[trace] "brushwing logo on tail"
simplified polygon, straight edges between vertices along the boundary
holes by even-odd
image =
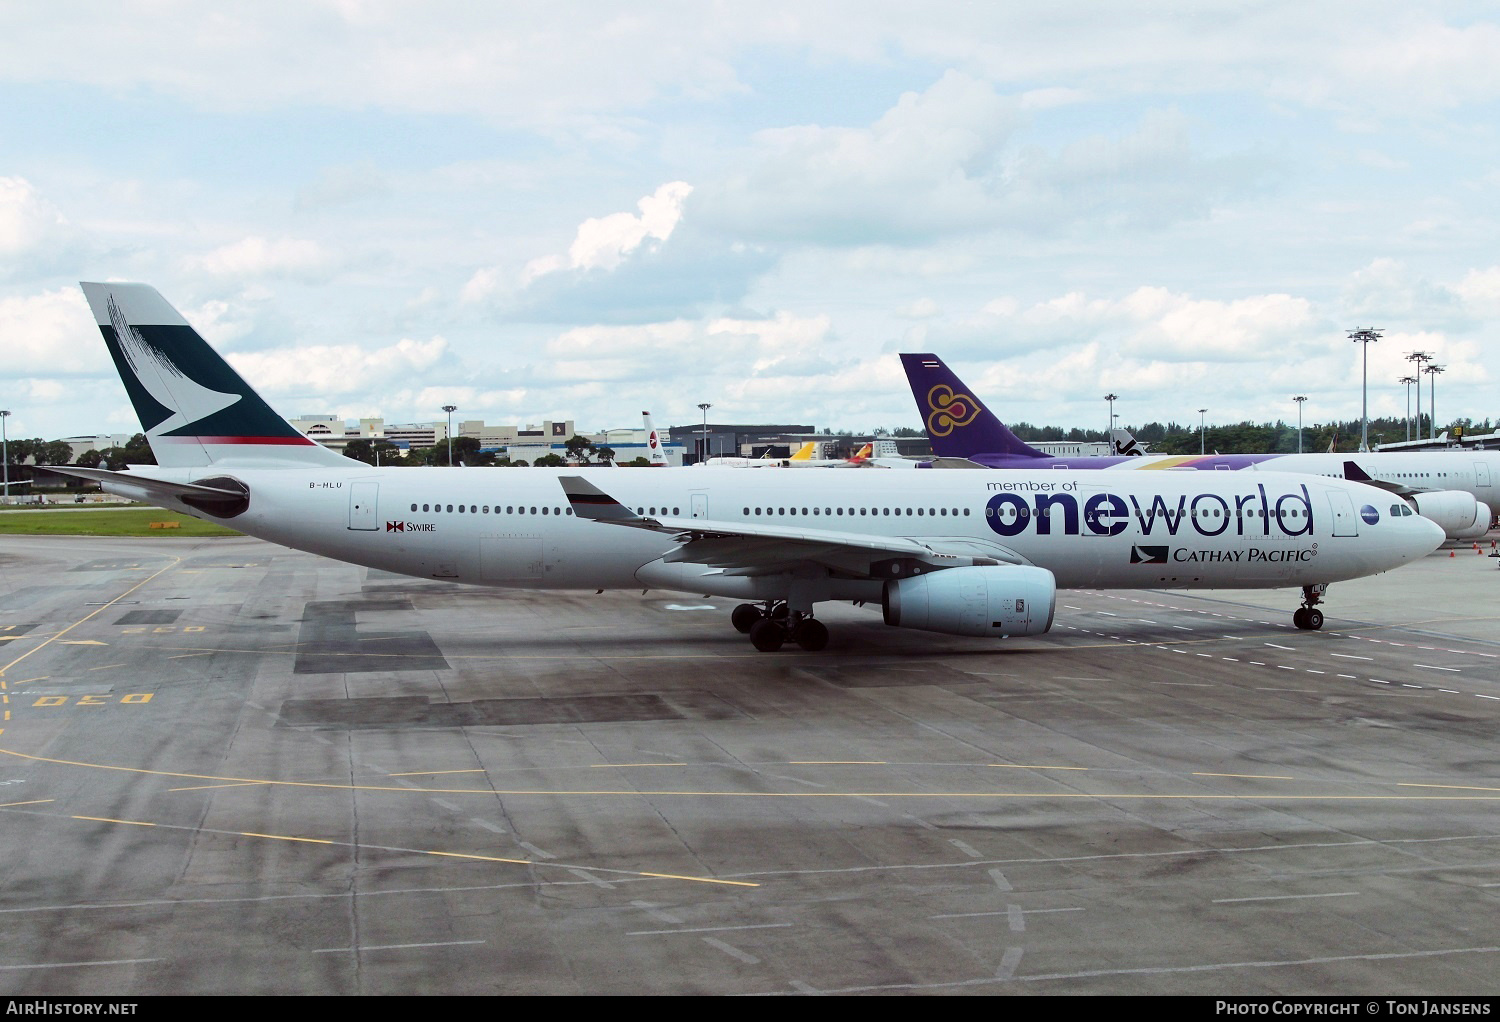
[[[929,434],[946,438],[954,429],[970,424],[979,414],[983,407],[968,394],[956,393],[947,385],[940,384],[931,388],[928,394],[929,413],[926,420]]]
[[[1168,562],[1169,547],[1152,545],[1132,545],[1130,564],[1164,564]]]
[[[185,375],[165,353],[148,342],[141,333],[128,323],[111,295],[108,301],[108,313],[120,351],[138,382],[158,404],[173,411],[171,415],[146,429],[149,436],[157,436],[201,420],[240,401],[243,395],[215,391],[202,386]]]

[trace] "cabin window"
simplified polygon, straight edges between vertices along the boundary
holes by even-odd
[[[530,513],[534,515],[537,513],[537,509],[534,506],[530,508]]]
[[[418,507],[418,505],[414,503],[411,506],[411,511],[413,512],[417,511]]]
[[[429,510],[429,506],[427,504],[423,504],[421,509],[425,512]]]
[[[458,507],[458,513],[465,513],[465,506],[461,504]]]
[[[454,506],[450,504],[451,505],[447,505],[447,512],[452,514],[454,510]]]
[[[543,505],[541,512],[543,515],[547,515],[549,513],[549,509]]]
[[[678,507],[673,507],[672,512],[673,516],[679,516],[680,512]]]

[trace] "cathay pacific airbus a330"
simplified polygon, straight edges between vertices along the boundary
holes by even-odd
[[[1172,455],[1052,456],[1029,445],[1012,433],[935,354],[901,354],[917,407],[924,420],[935,457],[932,467],[1110,470],[1242,470],[1288,472],[1363,481],[1398,495],[1419,513],[1440,525],[1450,539],[1475,539],[1485,534],[1495,513],[1500,513],[1500,451],[1474,451]]]
[[[790,641],[810,650],[824,647],[829,633],[813,614],[818,603],[835,599],[882,606],[889,625],[962,635],[996,637],[1039,634],[1051,627],[1058,588],[1302,588],[1299,627],[1320,627],[1318,605],[1326,584],[1385,571],[1426,555],[1442,542],[1442,531],[1378,489],[1340,479],[1249,473],[1062,474],[1053,472],[754,472],[713,468],[640,471],[566,469],[372,468],[313,443],[280,418],[153,288],[144,285],[84,283],[84,291],[159,463],[118,472],[69,466],[60,470],[100,481],[105,490],[227,524],[249,535],[375,569],[478,585],[544,589],[653,588],[742,599],[731,620],[761,651]]]

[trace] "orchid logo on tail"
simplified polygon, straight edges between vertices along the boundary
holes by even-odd
[[[929,413],[926,422],[929,434],[946,438],[954,429],[967,425],[977,417],[982,409],[981,405],[969,395],[955,392],[947,385],[940,384],[931,388],[928,394]]]

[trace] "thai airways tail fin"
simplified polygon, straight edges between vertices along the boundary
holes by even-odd
[[[645,429],[647,434],[648,457],[651,467],[665,466],[669,465],[660,436],[654,425],[649,411],[642,411]]]
[[[159,466],[168,467],[203,467],[225,463],[271,467],[314,464],[350,466],[350,460],[309,439],[276,413],[152,286],[140,284],[82,282],[82,288]]]
[[[967,458],[982,454],[997,454],[1044,459],[1051,457],[1019,439],[975,398],[972,393],[936,355],[928,353],[912,354],[902,353],[901,359],[935,456],[942,458]]]

